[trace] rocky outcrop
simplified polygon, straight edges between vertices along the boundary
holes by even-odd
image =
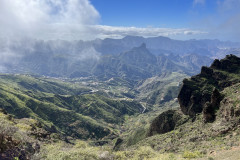
[[[227,88],[223,91],[223,94],[225,94],[225,96],[221,102],[220,104],[220,108],[218,113],[218,117],[219,117],[225,122],[229,122],[239,124],[240,122],[240,87],[240,83],[239,83]]]
[[[211,100],[211,94],[212,86],[207,86],[203,88],[202,87],[204,86],[198,86],[199,82],[204,81],[199,77],[195,76],[197,77],[193,77],[190,79],[184,79],[183,81],[183,85],[179,93],[178,98],[178,99],[182,112],[187,115],[194,116],[198,113],[201,113],[204,105],[207,102]]]
[[[205,123],[212,122],[214,121],[216,117],[215,112],[219,109],[220,103],[223,97],[216,88],[215,88],[211,96],[211,102],[206,102],[203,109],[203,119]]]
[[[34,139],[25,131],[23,131],[19,128],[16,126],[25,126],[26,128],[27,124],[26,123],[22,124],[19,119],[13,119],[13,117],[9,116],[5,110],[1,109],[0,110],[0,156],[0,160],[10,160],[14,159],[25,160],[30,160],[34,154],[39,152],[40,150],[40,142]]]
[[[22,144],[23,142],[19,142],[21,141],[15,139],[11,136],[0,134],[0,159],[3,160],[7,160],[16,159],[18,156],[18,159],[26,160],[30,160],[32,156],[36,153],[40,151],[40,147],[39,143],[33,142],[25,142]]]
[[[220,60],[216,59],[212,64],[210,68],[216,69],[224,71],[231,73],[240,73],[239,67],[240,65],[240,58],[234,55],[230,54],[231,55],[227,55],[225,59]]]
[[[182,114],[179,112],[175,110],[169,110],[167,111],[166,111],[161,114],[156,118],[155,118],[151,124],[150,129],[148,135],[149,136],[153,136],[155,134],[161,134],[166,133],[170,131],[174,130],[174,129],[179,123],[182,117]]]
[[[198,113],[200,113],[204,110],[206,121],[210,121],[214,119],[213,112],[217,104],[215,103],[221,103],[215,101],[220,99],[216,97],[217,91],[221,91],[225,88],[237,83],[240,81],[238,78],[234,78],[234,74],[239,75],[240,71],[240,58],[233,55],[228,55],[225,59],[219,60],[215,60],[211,66],[212,67],[202,67],[201,73],[188,79],[183,79],[183,85],[179,93],[178,98],[181,109],[184,114],[189,115],[193,117]]]
[[[114,146],[113,150],[115,150],[115,151],[119,149],[121,144],[123,141],[121,138],[118,138],[115,143]]]
[[[219,112],[216,112],[221,110],[221,115],[228,121],[232,120],[234,116],[237,117],[240,113],[239,105],[235,108],[231,105],[222,105],[225,100],[223,94],[220,93],[226,88],[240,82],[240,58],[233,55],[228,55],[225,59],[221,60],[215,60],[211,66],[212,67],[202,67],[201,73],[188,79],[183,79],[183,84],[178,96],[178,100],[180,105],[181,110],[184,114],[189,116],[193,118],[193,121],[196,117],[196,114],[202,113],[204,123],[214,122]],[[151,136],[155,134],[161,134],[166,133],[173,130],[178,126],[182,124],[184,117],[180,112],[173,110],[169,110],[164,112],[154,119],[150,126],[148,136]],[[235,97],[236,100],[240,97]]]

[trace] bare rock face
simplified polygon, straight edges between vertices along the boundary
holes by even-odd
[[[214,121],[216,117],[215,112],[219,109],[220,103],[223,97],[216,88],[215,88],[211,96],[211,102],[206,102],[203,109],[203,119],[205,123],[212,122]]]
[[[217,109],[216,106],[219,106],[219,91],[221,91],[225,88],[237,83],[240,82],[240,79],[236,78],[232,78],[235,73],[238,77],[240,73],[240,58],[233,55],[227,55],[225,59],[219,60],[215,60],[211,66],[212,67],[202,67],[201,73],[188,79],[183,79],[183,85],[178,95],[178,99],[181,109],[183,113],[192,117],[201,112],[204,111],[206,121],[211,121],[214,119],[213,110]]]
[[[214,108],[219,109],[220,101],[221,101],[223,97],[218,90],[218,89],[215,88],[211,96],[211,104],[212,104]]]
[[[183,85],[179,93],[178,98],[178,99],[181,109],[184,114],[189,115],[192,117],[196,115],[197,113],[201,113],[203,108],[202,106],[208,101],[210,101],[211,95],[212,94],[205,90],[201,92],[200,88],[195,84],[199,82],[195,82],[193,78],[189,80],[187,79],[186,78],[183,82]]]
[[[120,146],[123,141],[121,138],[118,138],[116,142],[115,143],[113,150],[115,150],[115,151],[119,149]]]
[[[240,83],[239,83],[227,88],[224,92],[223,90],[223,94],[225,94],[225,96],[221,102],[220,105],[219,111],[217,116],[222,118],[224,122],[229,122],[233,123],[234,121],[237,125],[238,124],[240,123],[240,88]]]
[[[179,121],[182,117],[181,113],[177,112],[179,111],[171,110],[169,110],[164,112],[154,119],[152,123],[151,124],[150,129],[148,135],[149,136],[153,136],[155,134],[161,134],[166,133],[170,131],[174,130],[174,129],[177,125]]]

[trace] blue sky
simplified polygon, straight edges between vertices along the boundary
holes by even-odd
[[[209,16],[215,12],[217,7],[217,1],[213,0],[204,1],[182,0],[91,0],[91,2],[96,9],[97,9],[101,16],[100,22],[102,25],[119,26],[124,26],[147,27],[149,26],[156,27],[185,28],[191,26],[195,19],[200,19]]]

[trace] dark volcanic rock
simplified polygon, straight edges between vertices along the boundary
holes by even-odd
[[[211,96],[211,104],[210,102],[206,102],[205,106],[204,104],[203,113],[203,119],[205,123],[212,122],[214,121],[216,117],[215,112],[219,109],[220,101],[221,101],[223,97],[216,88],[215,88]]]
[[[121,143],[124,141],[120,138],[119,137],[115,143],[113,150],[115,150],[115,151],[119,149],[121,144]]]
[[[33,157],[34,153],[36,153],[40,151],[40,144],[36,142],[22,142],[13,138],[13,137],[8,135],[0,134],[0,159],[3,160],[10,160],[15,159],[26,160],[30,160],[32,155]]]
[[[174,129],[178,123],[181,118],[182,118],[181,113],[177,112],[179,111],[171,110],[167,110],[169,111],[164,112],[161,114],[156,118],[155,118],[151,124],[150,129],[148,135],[149,136],[153,136],[155,134],[161,134],[166,133],[170,131],[174,130]]]
[[[234,55],[230,54],[231,55],[227,55],[226,58],[225,58],[221,60],[214,60],[214,61],[211,66],[210,68],[215,69],[226,71],[232,73],[239,73],[240,59],[240,58]]]
[[[207,76],[213,74],[213,69],[209,68],[205,66],[203,66],[201,70],[201,75],[203,75]]]
[[[234,73],[235,74],[239,75],[240,71],[240,58],[233,55],[227,55],[225,59],[219,60],[215,60],[211,66],[212,67],[202,67],[201,73],[188,79],[184,79],[182,88],[179,93],[178,98],[181,109],[184,114],[189,115],[193,117],[198,113],[202,112],[205,105],[204,113],[206,117],[206,121],[211,121],[214,117],[212,111],[217,108],[214,108],[220,104],[218,95],[217,90],[221,91],[226,87],[230,86],[240,81],[239,79],[233,78]],[[210,102],[207,105],[206,102]]]
[[[215,88],[211,96],[211,104],[215,107],[213,108],[219,109],[220,101],[221,101],[223,97],[217,89]]]
[[[179,93],[178,98],[181,109],[184,114],[189,115],[193,117],[197,113],[201,113],[202,111],[202,107],[206,102],[211,100],[211,86],[210,88],[206,87],[202,89],[202,86],[198,86],[197,83],[202,81],[199,77],[195,76],[197,77],[193,77],[190,79],[184,79],[182,88],[181,89]]]

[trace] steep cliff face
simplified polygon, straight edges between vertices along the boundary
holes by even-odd
[[[224,96],[220,94],[222,93],[218,93],[220,92],[215,88],[213,91],[213,92],[211,96],[211,100],[210,102],[206,102],[203,108],[203,119],[205,123],[209,122],[213,122],[215,119],[216,118],[215,111],[219,109],[220,105],[220,101],[221,101],[223,97]]]
[[[148,136],[153,136],[155,134],[161,134],[166,133],[170,131],[174,130],[174,129],[178,124],[179,126],[180,121],[182,118],[182,114],[177,111],[173,110],[169,110],[164,112],[154,119],[150,126],[150,127],[149,131]]]
[[[216,95],[225,88],[233,85],[240,82],[240,58],[233,55],[227,55],[225,59],[219,60],[215,60],[210,67],[202,67],[201,73],[188,79],[184,79],[182,87],[178,96],[179,103],[182,111],[184,114],[194,117],[197,113],[201,113],[204,110],[206,121],[210,121],[214,119],[214,115],[206,115],[212,111],[219,107],[218,106],[222,98],[220,94]]]

